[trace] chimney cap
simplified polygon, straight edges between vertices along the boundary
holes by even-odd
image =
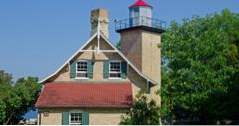
[[[98,20],[98,19],[103,20],[107,20],[108,22],[108,13],[107,9],[99,8],[92,10],[91,13],[91,19],[99,21]]]

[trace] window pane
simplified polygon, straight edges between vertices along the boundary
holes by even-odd
[[[82,124],[82,113],[71,113],[70,118],[70,124]]]
[[[76,76],[80,78],[88,78],[87,69],[87,62],[83,61],[81,61],[77,63],[77,75]]]
[[[77,71],[87,71],[87,62],[78,62],[77,65]]]
[[[88,74],[86,73],[77,73],[77,77],[88,78]]]
[[[111,74],[109,74],[111,78],[120,78],[121,76],[121,62],[110,62],[110,69],[109,73]]]
[[[110,71],[120,72],[120,63],[118,62],[112,62],[110,65]]]

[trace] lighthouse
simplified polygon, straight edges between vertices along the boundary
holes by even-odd
[[[161,43],[161,36],[164,31],[164,29],[165,23],[159,19],[153,18],[153,7],[143,0],[137,0],[135,3],[129,6],[129,18],[127,19],[117,21],[115,25],[116,31],[120,34],[121,50],[124,55],[144,74],[149,77],[160,85],[161,83],[161,49],[159,48]]]

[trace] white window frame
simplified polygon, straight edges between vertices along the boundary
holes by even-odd
[[[83,112],[81,111],[71,111],[73,112],[69,112],[69,125],[83,125]],[[82,118],[81,123],[82,124],[78,123],[71,123],[71,114],[74,113],[80,113],[82,116],[81,120]]]
[[[76,64],[76,75],[75,79],[87,79],[85,80],[89,79],[89,76],[87,74],[87,77],[80,77],[76,76],[79,74],[77,73],[82,73],[89,74],[87,73],[88,71],[87,72],[88,68],[88,61],[86,60],[78,60]],[[82,71],[78,71],[78,63],[80,62],[86,62],[87,66],[87,68],[86,72]]]
[[[109,79],[122,79],[121,74],[122,74],[121,67],[121,61],[119,60],[110,60],[109,63]],[[120,63],[120,72],[111,72],[111,63]],[[120,77],[111,77],[110,74],[113,73],[120,73]]]

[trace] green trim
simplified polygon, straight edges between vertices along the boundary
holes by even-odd
[[[76,77],[76,66],[77,62],[75,60],[74,62],[70,64],[70,78],[73,79]]]
[[[82,121],[83,125],[89,125],[89,113],[87,112],[83,112],[83,120]]]
[[[127,75],[127,63],[125,62],[121,62],[121,78],[126,79]]]
[[[109,77],[109,61],[107,59],[105,62],[104,60],[103,71],[103,75],[104,79],[108,79]]]
[[[87,73],[89,78],[92,79],[93,79],[93,70],[94,66],[93,68],[94,63],[92,61],[88,61],[87,64]]]
[[[69,125],[69,112],[63,112],[62,115],[62,125]]]

